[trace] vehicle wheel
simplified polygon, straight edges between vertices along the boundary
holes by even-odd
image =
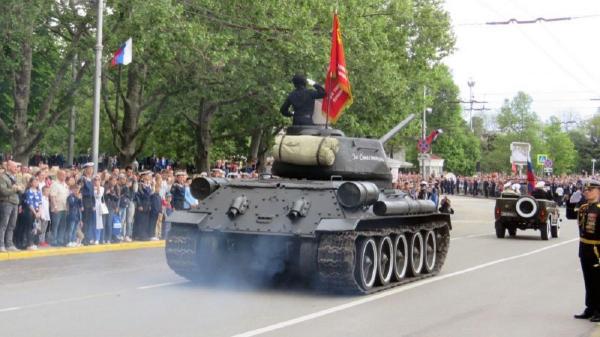
[[[550,222],[550,219],[554,220],[554,217],[550,218],[547,219],[550,223],[550,234],[551,234],[553,238],[557,238],[560,234],[560,227],[557,220],[556,223]]]
[[[530,196],[524,196],[520,197],[515,205],[515,209],[518,215],[523,218],[528,219],[534,217],[538,210],[538,205],[536,199]]]
[[[558,238],[560,234],[560,227],[558,223],[558,221],[556,224],[552,225],[551,226],[550,230],[552,238]]]
[[[361,238],[358,251],[356,270],[356,278],[361,288],[366,291],[372,288],[376,280],[377,274],[378,257],[377,252],[377,246],[375,240],[372,238]]]
[[[508,228],[508,230],[509,236],[514,237],[516,236],[517,230],[516,228]]]
[[[390,283],[394,272],[394,249],[392,241],[389,236],[381,237],[378,247],[378,272],[379,280],[382,285],[386,285]]]
[[[403,233],[395,237],[394,244],[394,276],[397,281],[400,281],[405,278],[407,273],[408,267],[408,245],[406,237]]]
[[[544,240],[548,240],[551,229],[550,222],[548,221],[546,221],[546,223],[542,225],[540,229],[541,235],[541,239]]]
[[[504,238],[505,236],[506,229],[504,225],[502,223],[498,222],[497,222],[495,226],[496,234],[497,238]]]
[[[437,254],[436,234],[434,230],[430,230],[426,232],[424,242],[424,254],[425,252],[424,261],[424,267],[426,273],[430,273],[434,270],[436,262]]]
[[[421,273],[423,268],[424,252],[423,246],[424,246],[422,233],[418,232],[412,234],[410,238],[409,255],[408,254],[409,265],[408,272],[409,276],[415,276]]]

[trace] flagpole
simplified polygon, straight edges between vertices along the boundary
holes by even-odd
[[[97,19],[96,42],[95,51],[96,49],[95,62],[95,82],[93,108],[93,123],[92,146],[92,160],[94,163],[94,172],[98,173],[99,136],[100,114],[100,99],[101,81],[102,51],[103,47],[102,43],[103,11],[103,4],[104,0],[97,0],[98,7],[97,10]]]
[[[115,118],[118,118],[119,108],[120,88],[121,76],[122,64],[118,64],[118,71],[116,87],[116,91],[115,108]]]

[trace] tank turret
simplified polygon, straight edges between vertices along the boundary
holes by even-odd
[[[392,188],[392,177],[390,169],[387,163],[388,159],[384,150],[384,144],[388,141],[414,119],[415,115],[411,114],[382,137],[378,139],[359,138],[347,137],[340,131],[335,129],[320,128],[316,126],[304,127],[293,126],[288,129],[285,135],[278,137],[272,150],[275,160],[272,169],[274,175],[286,178],[318,180],[328,180],[336,178],[344,180],[365,181],[372,181],[381,188]]]

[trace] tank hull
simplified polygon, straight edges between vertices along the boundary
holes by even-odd
[[[216,275],[234,270],[243,274],[260,272],[269,277],[288,276],[309,281],[336,292],[366,294],[435,275],[441,270],[449,247],[451,225],[449,215],[437,213],[401,214],[380,217],[374,213],[372,204],[349,209],[340,205],[336,193],[342,182],[322,181],[275,180],[236,182],[220,188],[203,201],[197,210],[177,213],[171,218],[172,228],[166,243],[166,258],[171,269],[187,279],[208,281]],[[231,207],[239,207],[243,212],[229,212]],[[387,195],[383,192],[378,199],[385,200]]]

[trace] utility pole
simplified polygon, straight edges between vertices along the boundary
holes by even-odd
[[[467,83],[469,87],[470,104],[469,121],[470,128],[471,132],[473,132],[473,128],[472,117],[473,108],[474,98],[472,90],[475,84],[475,82],[471,79],[469,79],[469,81]]]
[[[69,130],[68,149],[67,164],[72,167],[74,160],[74,150],[75,128],[75,120],[76,116],[75,103],[73,102],[69,116]],[[76,70],[77,68],[77,55],[75,55],[73,63],[72,71],[72,75],[74,82],[77,76]]]
[[[102,51],[103,47],[102,42],[103,16],[103,4],[104,0],[96,0],[98,5],[97,12],[97,20],[96,41],[95,52],[96,50],[95,61],[95,80],[93,114],[93,124],[92,147],[92,159],[94,163],[94,172],[98,173],[99,137],[100,115],[100,101],[101,79]]]
[[[591,159],[592,163],[592,176],[595,176],[595,165],[596,159]]]

